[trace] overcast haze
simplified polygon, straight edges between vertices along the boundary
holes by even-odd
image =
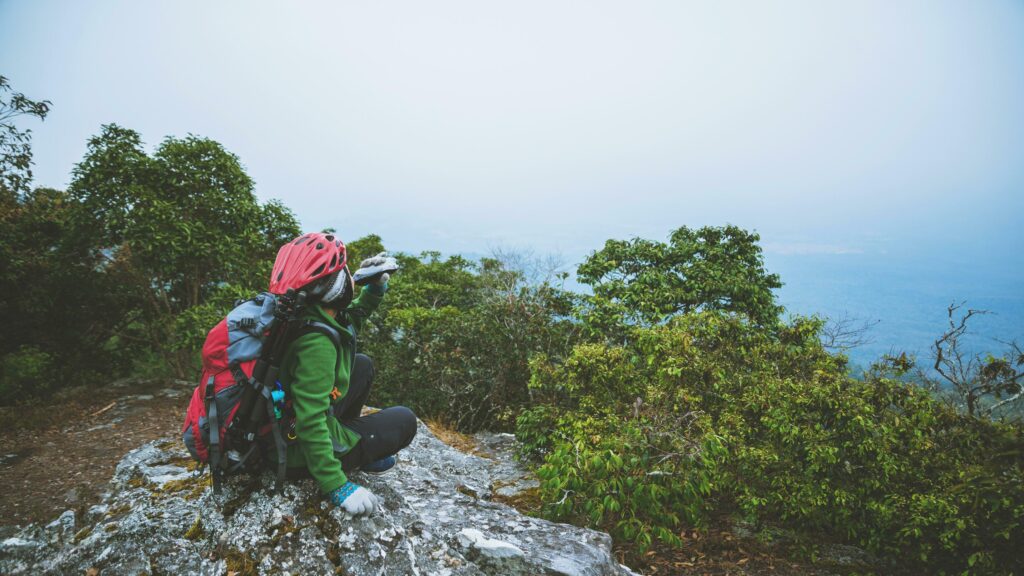
[[[377,231],[396,249],[483,252],[494,246],[528,246],[575,260],[610,237],[644,236],[663,239],[672,227],[732,223],[760,231],[768,256],[898,254],[936,268],[979,261],[1020,287],[1024,162],[1024,3],[1015,1],[829,2],[295,2],[64,2],[0,0],[0,72],[29,97],[52,99],[54,109],[44,124],[34,124],[37,184],[62,187],[100,124],[114,122],[139,131],[150,146],[169,135],[192,133],[216,139],[242,159],[262,198],[281,198],[310,230],[334,225],[346,239]]]

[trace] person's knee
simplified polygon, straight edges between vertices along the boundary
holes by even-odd
[[[397,428],[401,431],[403,442],[403,446],[409,444],[415,436],[417,431],[417,418],[414,412],[410,409],[404,406],[395,406],[388,409],[394,413],[394,417],[397,424]]]

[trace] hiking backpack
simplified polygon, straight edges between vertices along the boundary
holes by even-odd
[[[215,493],[220,493],[223,476],[242,472],[256,472],[267,466],[265,454],[276,453],[277,491],[281,490],[286,470],[287,430],[295,425],[290,395],[277,378],[281,362],[289,344],[300,336],[312,332],[326,335],[340,352],[340,333],[329,325],[313,321],[298,321],[305,307],[305,293],[290,291],[284,296],[267,292],[238,303],[208,334],[202,350],[202,373],[187,410],[182,432],[184,442],[193,458],[210,467]]]

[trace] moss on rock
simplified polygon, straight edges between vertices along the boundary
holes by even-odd
[[[184,538],[193,541],[198,541],[205,537],[205,530],[199,516],[198,515],[190,528],[183,534]]]

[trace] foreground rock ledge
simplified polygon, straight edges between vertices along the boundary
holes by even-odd
[[[313,481],[290,483],[282,495],[272,494],[272,476],[231,481],[217,501],[208,485],[209,475],[197,476],[187,468],[190,461],[178,440],[154,441],[128,453],[117,467],[109,493],[78,522],[70,510],[48,525],[1,529],[0,536],[0,574],[46,574],[97,573],[103,575],[236,574],[457,575],[497,574],[564,575],[626,575],[632,573],[614,560],[608,534],[524,516],[506,505],[488,500],[494,490],[508,496],[535,482],[502,452],[512,438],[506,434],[483,437],[484,446],[498,453],[495,460],[464,454],[441,442],[421,423],[416,440],[403,454],[398,468],[381,478],[357,474],[352,478],[383,498],[383,510],[368,518],[353,518],[323,504]]]

